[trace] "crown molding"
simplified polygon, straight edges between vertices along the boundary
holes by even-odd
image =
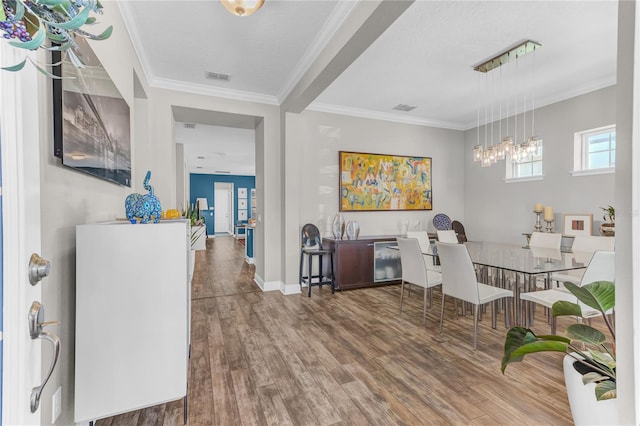
[[[141,38],[137,30],[137,26],[128,1],[118,1],[117,3],[121,13],[127,31],[131,40],[135,52],[141,65],[144,76],[142,76],[148,84],[154,79],[151,66],[145,51],[142,47],[143,46]]]
[[[209,86],[201,84],[190,83],[164,78],[155,78],[149,82],[151,86],[156,88],[172,90],[196,94],[214,96],[228,99],[265,104],[279,106],[278,100],[275,96],[243,91]]]
[[[384,113],[368,110],[314,102],[306,108],[308,110],[345,115],[363,118],[387,121],[395,122],[404,124],[408,124],[456,130],[466,130],[465,125],[461,123],[425,119],[412,116],[404,116],[388,113]]]
[[[334,9],[325,23],[294,68],[289,77],[278,94],[278,99],[280,103],[288,96],[319,55],[357,5],[362,0],[354,0],[356,1],[338,2]]]

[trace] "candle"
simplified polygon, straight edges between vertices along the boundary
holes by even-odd
[[[534,212],[542,212],[543,210],[543,204],[541,203],[536,203],[534,207]]]
[[[547,221],[553,221],[554,219],[554,215],[553,208],[549,206],[545,206],[547,207],[544,207],[544,220]]]

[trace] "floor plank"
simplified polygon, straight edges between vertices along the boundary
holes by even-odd
[[[314,287],[310,298],[305,294],[285,296],[278,292],[263,293],[253,281],[254,267],[244,262],[244,247],[232,237],[218,236],[207,241],[207,251],[196,251],[196,263],[192,289],[192,347],[189,368],[189,425],[290,425],[499,424],[569,425],[571,418],[562,376],[562,359],[556,354],[538,354],[508,368],[505,376],[499,372],[505,332],[504,322],[499,316],[498,329],[491,329],[490,311],[480,323],[477,352],[472,349],[473,320],[471,315],[455,317],[452,302],[446,305],[444,331],[439,333],[440,292],[434,291],[433,306],[428,308],[426,325],[422,323],[422,292],[414,288],[399,312],[399,285],[331,293],[327,288]],[[183,403],[179,400],[95,422],[97,426],[133,425],[152,425],[177,426],[183,424]],[[538,310],[534,329],[547,333],[548,329],[542,310]],[[559,322],[560,330],[569,322]]]

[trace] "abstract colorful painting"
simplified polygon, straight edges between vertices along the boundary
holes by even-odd
[[[390,211],[413,210],[432,210],[432,186],[431,175],[432,159],[427,157],[403,156],[339,151],[340,193],[340,211]]]

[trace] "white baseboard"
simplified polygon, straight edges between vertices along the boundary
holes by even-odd
[[[287,295],[300,294],[301,292],[301,288],[300,284],[289,284],[281,283],[281,285],[280,290],[282,294]]]
[[[278,291],[285,295],[299,294],[301,293],[299,284],[285,284],[280,281],[274,281],[266,282],[259,276],[256,273],[254,276],[254,281],[263,292]]]

